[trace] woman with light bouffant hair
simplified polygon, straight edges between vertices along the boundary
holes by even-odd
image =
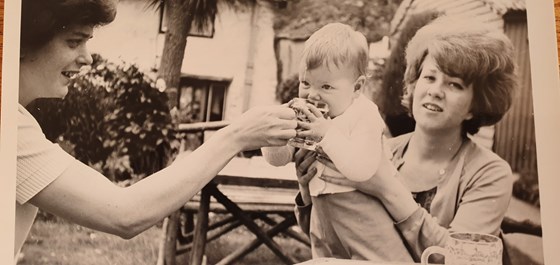
[[[407,67],[404,75],[405,91],[403,98],[403,105],[408,108],[411,115],[414,87],[416,82],[420,77],[423,62],[428,53],[433,57],[441,70],[448,75],[461,78],[465,83],[473,86],[473,97],[472,106],[473,118],[464,122],[463,127],[463,133],[476,134],[481,126],[487,126],[496,124],[510,108],[517,85],[515,66],[513,59],[513,47],[506,35],[496,29],[477,22],[462,23],[460,19],[442,18],[433,22],[430,27],[425,27],[419,30],[414,38],[409,42],[406,52]]]
[[[476,133],[481,126],[496,124],[510,108],[516,87],[516,77],[512,43],[503,33],[496,29],[476,22],[443,16],[421,28],[409,42],[406,52],[407,67],[405,74],[406,92],[403,101],[416,123],[414,132],[389,139],[386,143],[387,151],[378,171],[369,180],[358,182],[325,176],[324,181],[354,187],[379,199],[393,219],[413,259],[418,262],[424,250],[431,246],[445,246],[449,233],[463,231],[500,235],[500,226],[506,212],[512,193],[513,176],[509,164],[491,151],[470,140],[468,134]],[[296,156],[300,183],[306,184],[312,176],[309,165],[316,159],[324,163],[321,157],[316,157],[305,152],[298,152]],[[304,216],[312,205],[299,205],[300,215]]]

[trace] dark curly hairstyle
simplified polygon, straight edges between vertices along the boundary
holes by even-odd
[[[66,27],[76,25],[87,25],[98,26],[107,24],[113,21],[116,15],[116,4],[114,0],[23,0],[21,7],[21,23],[20,48],[23,50],[33,50],[41,47],[47,43],[58,33]]]
[[[409,43],[406,52],[407,68],[405,72],[404,82],[406,87],[406,93],[403,97],[403,103],[411,112],[412,108],[412,97],[415,85],[420,76],[424,59],[428,54],[434,58],[440,70],[450,76],[461,78],[468,85],[473,85],[473,98],[471,106],[472,119],[464,121],[462,127],[463,134],[475,134],[481,126],[493,125],[500,121],[511,106],[517,85],[516,68],[514,61],[513,46],[510,40],[500,31],[483,24],[471,21],[465,22],[454,18],[443,16],[419,30]]]

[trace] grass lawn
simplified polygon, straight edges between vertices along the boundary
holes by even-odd
[[[95,231],[63,221],[43,221],[37,220],[33,226],[30,234],[22,250],[23,256],[17,265],[97,265],[102,264],[113,265],[155,265],[157,260],[158,248],[162,235],[161,228],[153,227],[131,240],[125,240],[115,236]],[[213,264],[223,257],[232,252],[241,245],[251,240],[255,237],[241,227],[208,244],[206,250],[208,264]],[[236,264],[283,264],[266,246],[263,245]],[[296,261],[304,261],[310,258],[310,250],[302,244],[291,239],[276,237],[275,239]]]

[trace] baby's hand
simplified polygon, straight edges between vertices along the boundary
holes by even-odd
[[[304,108],[300,110],[308,117],[309,122],[302,121],[298,121],[298,128],[304,129],[297,132],[298,137],[309,137],[317,139],[320,141],[324,136],[332,125],[332,120],[324,115],[318,108],[311,104],[307,104],[307,109]]]

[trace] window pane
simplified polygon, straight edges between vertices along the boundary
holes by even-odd
[[[209,121],[218,121],[223,120],[223,116],[225,99],[225,92],[226,88],[225,85],[221,84],[214,84],[211,88],[211,105],[209,111]]]
[[[179,98],[179,121],[182,123],[187,123],[200,122],[204,121],[205,116],[207,88],[202,86],[194,86],[188,85],[183,87],[182,85]]]

